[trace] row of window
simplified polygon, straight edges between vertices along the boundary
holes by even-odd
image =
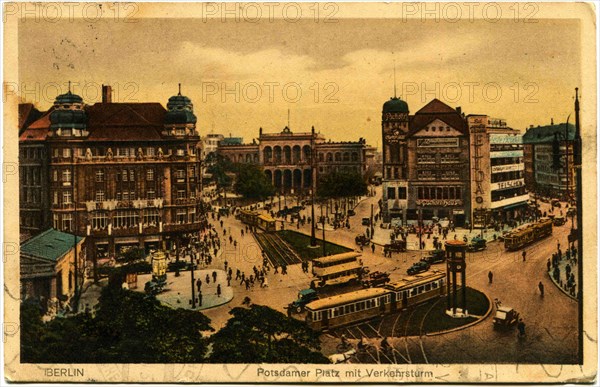
[[[157,198],[156,192],[154,189],[150,189],[145,192],[145,195],[141,196],[134,191],[116,191],[114,198],[117,201],[127,201],[141,199],[153,200]],[[69,190],[62,191],[62,195],[58,190],[53,191],[53,205],[64,204],[72,204],[72,192]],[[28,190],[24,187],[22,196],[27,198],[27,202],[35,203],[39,201],[39,192],[34,190]],[[176,199],[188,199],[186,198],[195,199],[196,197],[196,192],[191,190],[188,197],[186,190],[176,190]],[[103,202],[110,199],[105,191],[105,190],[100,189],[95,191],[94,200],[97,202]],[[38,201],[35,202],[32,195],[36,195]],[[59,198],[62,199],[59,204]]]
[[[417,170],[417,179],[420,180],[460,180],[461,176],[460,175],[460,171],[453,169],[436,170],[432,170],[426,169],[428,170]]]
[[[37,167],[20,167],[20,184],[29,186],[30,185],[41,185],[41,169]]]
[[[493,202],[500,201],[506,199],[519,196],[526,195],[527,193],[525,187],[517,187],[519,188],[507,189],[509,190],[496,191],[492,191],[491,196],[492,203]]]
[[[21,189],[20,200],[26,203],[35,204],[40,203],[41,201],[41,191],[39,188],[35,188],[21,187]]]
[[[406,187],[388,187],[387,192],[387,199],[395,199],[397,198],[401,200],[405,200],[407,197],[407,191]],[[398,192],[398,195],[396,195],[396,192]]]
[[[458,186],[446,186],[442,187],[417,187],[417,199],[462,199],[462,187]]]
[[[116,180],[125,182],[130,181],[136,181],[136,171],[133,169],[124,169],[116,173]],[[61,182],[71,182],[72,177],[72,173],[70,169],[63,169],[61,173]],[[95,182],[104,182],[106,178],[104,170],[96,170],[95,175]],[[154,181],[155,177],[155,173],[154,169],[147,169],[145,177],[146,181]],[[174,173],[176,179],[185,179],[186,175],[185,169],[177,169]],[[32,181],[34,182],[39,181],[38,171],[34,169],[33,172],[29,172],[25,175],[27,178],[26,182],[29,182],[30,173],[33,173]],[[57,182],[59,178],[59,171],[53,168],[52,175],[53,182]],[[196,174],[196,168],[193,166],[189,168],[189,175],[194,178]]]
[[[19,155],[21,160],[30,159],[35,160],[39,160],[45,158],[45,151],[43,148],[39,147],[20,147]]]
[[[491,182],[493,183],[510,180],[515,180],[523,178],[523,171],[508,171],[510,172],[495,173],[491,175]]]
[[[149,147],[143,148],[128,147],[130,148],[121,147],[113,149],[109,148],[105,149],[99,148],[94,148],[89,150],[93,156],[106,156],[110,154],[114,157],[137,157],[139,156],[152,157],[165,152],[160,148]],[[196,147],[191,147],[187,148],[180,147],[172,149],[167,149],[167,156],[174,154],[178,156],[186,156],[186,150],[189,151],[189,155],[196,156]],[[72,148],[53,148],[53,157],[71,158],[72,153]],[[88,149],[76,148],[74,150],[75,155],[79,157],[84,157]]]
[[[522,157],[504,157],[502,158],[491,158],[490,161],[491,166],[504,165],[520,164],[524,161]]]
[[[334,318],[345,315],[379,307],[381,304],[381,299],[386,304],[390,303],[390,294],[370,299],[360,301],[320,311],[313,311],[311,316],[313,321],[319,321],[323,319],[324,313],[327,313],[328,318]],[[400,292],[395,292],[395,301],[401,301],[404,297],[409,298],[414,297],[423,293],[438,289],[444,285],[444,279],[440,279],[411,289]]]

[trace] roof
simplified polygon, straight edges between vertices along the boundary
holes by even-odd
[[[334,262],[340,260],[342,260],[348,258],[355,258],[360,256],[362,254],[355,252],[351,251],[351,252],[342,253],[330,256],[321,257],[319,258],[313,259],[313,262],[325,263]]]
[[[75,240],[79,243],[83,238],[72,234],[66,233],[53,229],[49,229],[25,242],[20,247],[20,253],[25,254],[53,261],[57,261],[69,251],[73,247]]]
[[[258,216],[259,219],[270,222],[274,222],[275,220],[270,215],[264,214],[262,214]]]
[[[87,140],[96,141],[120,141],[159,140],[162,138],[160,134],[164,126],[164,118],[167,110],[159,103],[98,103],[86,107],[86,111],[88,115],[88,120],[87,129],[90,134]]]
[[[467,134],[467,127],[466,122],[462,115],[454,109],[437,99],[433,99],[411,117],[410,128],[410,134],[413,134],[420,130],[435,120],[438,119],[464,134]]]
[[[355,302],[380,296],[386,295],[389,291],[383,288],[377,287],[375,288],[369,288],[347,293],[345,293],[317,300],[311,302],[306,305],[306,309],[312,310],[316,310],[324,308],[328,308]]]
[[[564,140],[564,136],[567,126],[566,122],[559,124],[540,126],[528,129],[523,136],[523,143],[526,144],[553,143],[555,137],[555,133],[557,133],[563,137],[559,137],[560,140]],[[568,123],[568,140],[571,141],[575,139],[575,125]]]
[[[408,113],[409,111],[408,104],[404,101],[396,97],[392,97],[392,98],[384,103],[383,108],[383,113],[393,112],[397,112]]]
[[[425,283],[438,280],[445,277],[445,273],[441,271],[433,270],[411,276],[406,277],[398,281],[387,283],[386,288],[396,291],[400,290],[404,288],[408,288]]]
[[[43,114],[38,110],[36,109],[32,103],[21,103],[18,107],[19,111],[18,112],[19,116],[18,117],[18,123],[19,133],[33,122],[39,118]]]

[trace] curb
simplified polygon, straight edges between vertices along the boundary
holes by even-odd
[[[556,282],[550,273],[550,271],[548,271],[547,274],[550,280],[560,291],[571,299],[575,301],[575,302],[579,302],[577,298],[573,296],[572,296]]]
[[[488,295],[483,292],[480,292],[487,298],[489,305],[488,309],[485,314],[475,321],[465,325],[450,329],[438,332],[428,333],[424,336],[435,336],[454,332],[469,328],[482,322],[490,315],[493,309],[493,304]]]

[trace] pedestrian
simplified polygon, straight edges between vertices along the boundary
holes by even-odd
[[[198,292],[198,306],[202,306],[203,296],[201,292]]]
[[[212,272],[213,282],[217,283],[216,282],[217,276],[217,272],[215,271]]]
[[[525,324],[523,321],[523,319],[519,319],[517,326],[519,333],[519,337],[524,337],[525,335]]]
[[[372,253],[376,252],[375,251],[375,246],[374,242],[371,246]]]
[[[538,287],[540,291],[541,297],[544,297],[544,286],[542,282],[540,281],[538,285]]]
[[[245,283],[246,290],[249,290],[250,288],[250,282],[248,278],[247,280],[246,278]]]
[[[219,284],[218,283],[216,293],[219,298],[221,294],[221,285]]]
[[[523,262],[527,261],[526,260],[526,253],[525,249],[522,253]]]
[[[200,292],[201,290],[202,281],[199,279],[196,280],[197,291]]]
[[[229,287],[231,286],[230,282],[231,284],[231,280],[232,278],[230,274],[227,278],[227,286]]]
[[[210,278],[209,274],[206,274],[206,278],[205,279],[207,284],[211,283],[210,282]]]
[[[551,262],[549,258],[547,261],[547,270],[549,273],[551,266]]]
[[[238,268],[236,271],[236,278],[234,279],[238,280],[240,278],[241,274],[240,270]]]
[[[228,267],[228,262],[226,259],[224,262],[224,270],[227,271]]]
[[[493,274],[490,270],[488,273],[489,284],[492,284],[493,282]]]

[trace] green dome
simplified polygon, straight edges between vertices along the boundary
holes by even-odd
[[[169,98],[167,105],[168,110],[165,116],[165,124],[195,124],[197,121],[197,119],[193,112],[193,105],[191,101],[188,97],[182,95],[180,90],[178,94]]]
[[[69,90],[67,93],[57,96],[54,103],[54,109],[50,115],[51,128],[54,129],[60,128],[85,129],[87,120],[87,116],[83,108],[83,99],[78,95],[74,94]],[[73,105],[77,105],[73,110]]]
[[[389,101],[385,102],[383,106],[383,113],[398,113],[396,112],[404,113],[408,113],[409,111],[408,104],[404,101],[396,97],[392,97]]]

